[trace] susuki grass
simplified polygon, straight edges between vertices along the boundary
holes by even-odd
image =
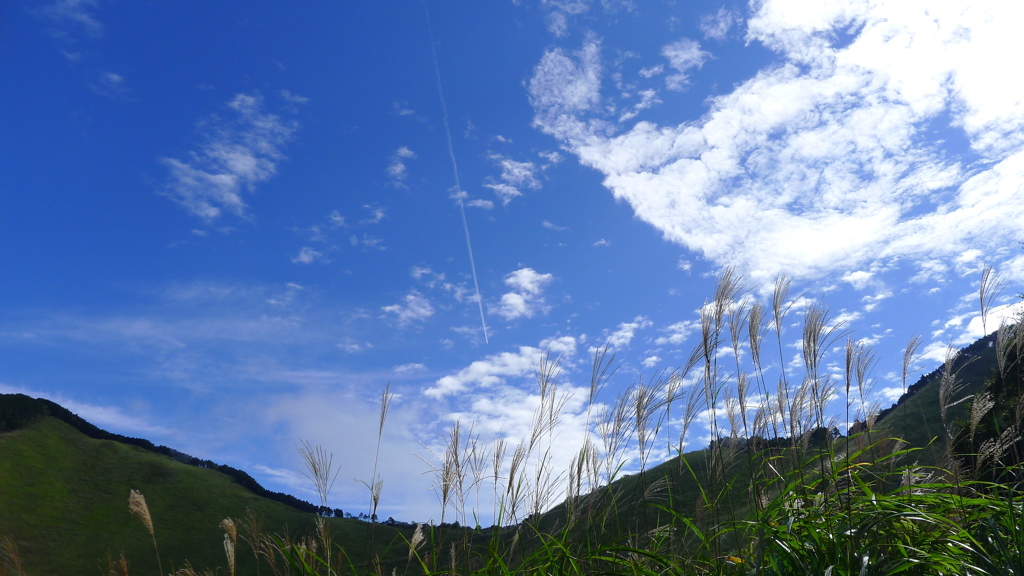
[[[383,544],[375,544],[376,515],[384,483],[375,466],[367,486],[371,510],[364,560],[354,562],[350,542],[338,542],[321,516],[311,536],[268,533],[257,515],[223,520],[226,573],[234,576],[240,539],[256,562],[256,575],[421,574],[837,575],[920,574],[1024,574],[1024,479],[1017,450],[1024,404],[1007,413],[1013,422],[992,439],[974,442],[995,403],[991,394],[964,397],[956,349],[949,347],[938,384],[940,459],[923,459],[925,452],[903,440],[909,431],[879,425],[871,391],[877,356],[831,317],[823,301],[795,309],[789,279],[780,276],[765,305],[751,296],[734,270],[721,274],[712,299],[701,308],[699,342],[682,368],[633,381],[606,404],[601,395],[616,374],[615,358],[607,348],[595,351],[586,401],[583,443],[565,467],[556,465],[563,411],[569,398],[561,384],[561,359],[544,354],[537,362],[537,404],[530,432],[520,439],[485,443],[472,424],[455,421],[442,435],[443,449],[426,449],[442,522],[420,526]],[[305,441],[299,448],[324,507],[337,473],[330,453]],[[1007,375],[1021,356],[1017,328],[1002,326],[997,337],[1000,374]],[[802,313],[800,340],[802,371],[785,369],[786,316]],[[687,438],[698,421],[706,421],[713,440],[705,450],[686,452]],[[983,320],[1002,285],[986,267],[980,294]],[[141,494],[132,491],[131,510],[143,520],[159,557],[152,520]],[[901,375],[904,391],[921,343],[916,336],[903,353]],[[0,574],[20,574],[16,548],[0,547]],[[377,453],[392,395],[386,387],[381,399]],[[981,464],[1000,468],[999,478],[974,474]],[[953,407],[970,401],[967,419],[953,418]],[[652,457],[669,452],[676,457],[652,468]],[[767,340],[774,331],[778,355],[772,359]],[[489,528],[479,524],[484,509],[492,514]],[[175,574],[199,574],[188,565]]]

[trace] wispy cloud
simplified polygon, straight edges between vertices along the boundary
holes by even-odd
[[[263,98],[257,93],[237,95],[226,104],[231,117],[213,116],[203,122],[204,141],[182,159],[165,157],[160,160],[170,171],[169,179],[161,191],[168,197],[182,205],[190,212],[208,222],[218,219],[226,212],[241,218],[251,218],[242,194],[254,192],[256,185],[269,179],[276,173],[278,164],[284,157],[281,149],[292,137],[298,125],[265,111]]]
[[[303,247],[298,254],[295,255],[292,259],[292,263],[303,264],[310,264],[316,262],[326,262],[328,261],[323,253],[316,250],[310,247]]]
[[[726,39],[730,30],[741,20],[740,16],[735,12],[722,7],[715,13],[705,15],[700,18],[699,27],[705,38],[708,38],[721,41]]]
[[[386,210],[380,207],[368,205],[364,205],[364,209],[369,210],[370,215],[359,223],[371,225],[379,223],[386,218]]]
[[[507,320],[513,320],[521,318],[531,318],[538,312],[546,313],[548,308],[543,296],[543,290],[553,281],[554,277],[551,273],[540,274],[531,268],[522,268],[511,273],[505,277],[505,284],[514,290],[503,295],[499,303],[489,307],[490,313],[501,316]]]
[[[104,71],[97,71],[94,75],[93,79],[90,83],[90,88],[97,94],[111,98],[118,99],[124,99],[128,97],[130,93],[123,76],[116,73]]]
[[[542,186],[536,176],[537,168],[535,164],[531,162],[513,160],[503,155],[491,152],[489,156],[492,161],[501,168],[501,173],[498,179],[488,177],[483,186],[492,189],[504,205],[508,205],[511,200],[522,195],[521,188],[538,189]]]
[[[90,36],[97,38],[103,34],[103,24],[94,16],[98,6],[97,0],[60,0],[39,9],[38,13],[47,18],[59,26],[71,26],[82,30]]]
[[[416,290],[411,290],[402,300],[400,303],[382,307],[383,312],[395,320],[399,327],[404,328],[412,324],[424,321],[434,315],[435,309],[429,300]]]
[[[310,100],[310,98],[301,96],[292,92],[288,90],[282,90],[278,93],[284,100],[292,104],[296,104],[300,105],[307,104]]]
[[[395,151],[391,158],[388,166],[386,172],[392,185],[399,188],[406,187],[404,183],[408,176],[406,162],[407,160],[416,158],[416,154],[407,147],[403,146]]]
[[[404,374],[412,372],[419,372],[424,371],[428,368],[424,364],[420,363],[408,363],[400,365],[394,367],[394,372],[397,374]]]
[[[699,321],[695,320],[683,321],[675,323],[661,330],[666,335],[656,338],[655,343],[660,346],[668,345],[677,346],[682,345],[687,339],[692,334],[700,328]]]
[[[669,60],[669,65],[677,72],[669,75],[665,78],[666,86],[671,90],[681,91],[689,84],[688,72],[693,68],[700,68],[710,55],[701,49],[699,43],[691,39],[683,38],[662,48],[662,55]]]
[[[990,251],[1020,238],[1017,223],[1024,220],[1024,101],[1018,97],[1020,79],[994,64],[1013,48],[1024,5],[899,7],[889,4],[807,4],[793,0],[766,0],[748,22],[748,41],[760,42],[776,52],[780,60],[710,102],[707,114],[662,126],[643,121],[623,132],[612,131],[602,117],[600,41],[589,36],[575,54],[554,48],[541,58],[528,85],[537,127],[555,137],[585,165],[597,169],[616,198],[627,201],[640,219],[717,265],[736,265],[758,280],[785,270],[797,278],[816,278],[859,269],[870,270],[873,262],[947,259],[973,247]],[[964,136],[977,160],[966,166],[944,151],[945,143],[928,137],[937,123]],[[704,60],[697,43],[690,41],[669,52],[678,72]],[[853,37],[838,38],[853,28]]]
[[[584,14],[590,10],[592,0],[541,0],[540,5],[547,10],[546,19],[549,31],[556,36],[562,36],[566,34],[570,23],[574,18]]]
[[[620,323],[617,329],[608,336],[606,343],[613,349],[620,350],[629,346],[637,331],[650,327],[653,323],[644,316],[638,316],[631,322]]]

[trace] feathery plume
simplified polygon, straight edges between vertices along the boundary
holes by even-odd
[[[129,496],[129,507],[131,512],[142,520],[151,536],[158,562],[159,574],[163,574],[161,561],[155,538],[155,533],[151,515],[144,496],[136,490],[132,489]]]

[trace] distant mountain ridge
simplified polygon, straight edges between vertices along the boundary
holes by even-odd
[[[83,419],[66,408],[52,401],[42,398],[35,398],[22,394],[0,394],[0,433],[17,430],[47,416],[53,417],[64,422],[90,438],[113,441],[141,448],[145,450],[166,456],[187,465],[215,470],[229,476],[232,480],[259,496],[285,504],[303,512],[316,513],[320,511],[320,507],[288,494],[267,490],[246,472],[227,465],[218,464],[210,460],[201,459],[163,445],[155,445],[149,440],[121,435],[104,430]]]

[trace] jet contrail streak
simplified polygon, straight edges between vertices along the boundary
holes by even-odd
[[[471,268],[475,291],[485,343],[489,343],[489,341],[480,292],[468,225],[465,212],[463,197],[449,125],[447,104],[445,100],[430,17],[429,9],[426,0],[423,0],[431,46],[431,51],[437,85],[438,94],[442,106],[444,127],[447,140],[448,153],[451,161],[456,187],[456,195],[461,216]]]

